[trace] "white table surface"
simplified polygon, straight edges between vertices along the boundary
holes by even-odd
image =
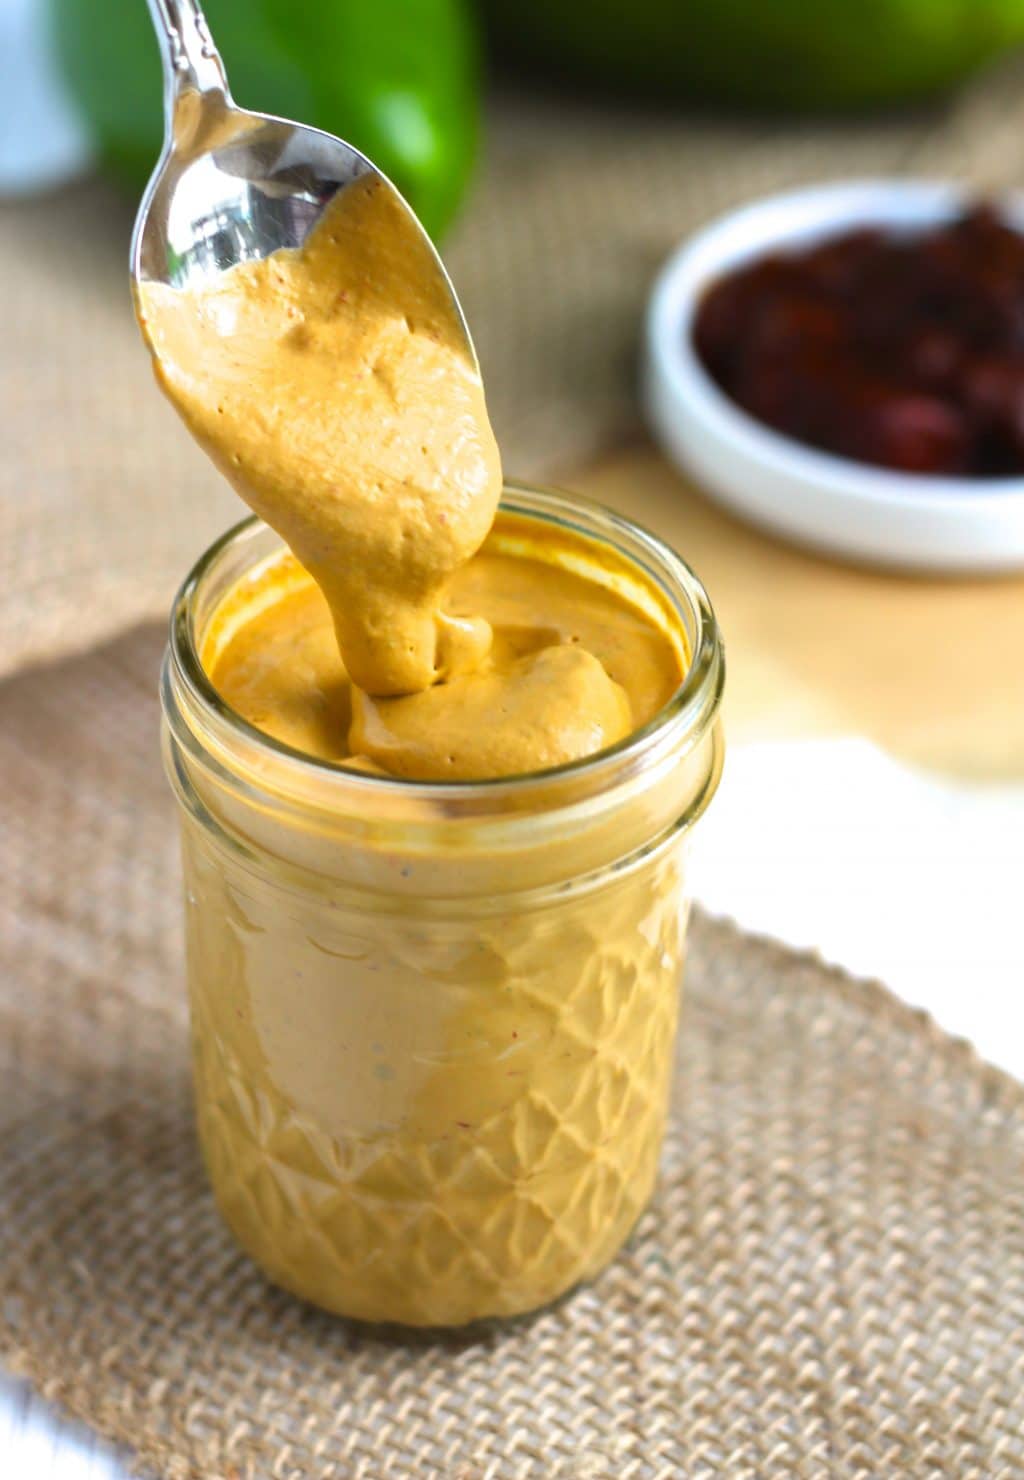
[[[947,1030],[971,1039],[987,1059],[1024,1078],[1024,925],[1020,892],[1024,871],[1024,786],[969,786],[906,769],[864,741],[851,739],[748,744],[731,749],[720,793],[703,825],[695,862],[696,893],[706,908],[801,947],[810,947],[859,974],[879,977],[908,1001],[928,1009]],[[0,1380],[0,1475],[5,1480],[111,1480],[131,1473],[111,1451],[64,1421],[22,1383]]]

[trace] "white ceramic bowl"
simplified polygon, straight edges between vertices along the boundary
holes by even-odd
[[[685,242],[662,270],[648,308],[643,396],[649,421],[664,451],[708,492],[737,513],[778,534],[847,558],[899,567],[954,572],[1007,570],[1024,565],[1024,478],[966,479],[891,472],[807,447],[762,425],[731,401],[704,370],[692,345],[692,319],[703,290],[711,281],[749,259],[770,250],[809,245],[857,225],[889,226],[896,230],[923,228],[952,217],[965,202],[965,192],[955,186],[925,181],[892,179],[823,185],[762,200],[719,219]],[[1014,223],[1024,230],[1024,196],[1003,204]]]

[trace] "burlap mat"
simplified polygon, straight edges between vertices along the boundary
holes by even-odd
[[[878,988],[700,918],[695,925],[673,1118],[659,1196],[630,1247],[595,1285],[534,1320],[447,1340],[370,1334],[318,1314],[268,1287],[222,1231],[198,1166],[190,1114],[174,817],[157,763],[154,683],[162,633],[145,627],[94,653],[10,680],[0,692],[0,771],[8,787],[0,834],[6,886],[0,897],[0,1328],[3,1358],[163,1476],[271,1480],[572,1480],[981,1477],[1024,1476],[1024,1091]]]
[[[502,100],[492,111],[486,164],[469,208],[446,253],[473,325],[508,470],[527,478],[569,466],[635,432],[634,363],[642,307],[655,271],[680,238],[710,216],[753,195],[822,178],[904,171],[967,177],[986,187],[1024,178],[1024,65],[1014,62],[939,109],[870,123],[728,122],[575,103]],[[31,659],[79,649],[165,611],[174,587],[198,550],[235,515],[236,504],[154,391],[128,302],[126,263],[132,211],[104,186],[90,184],[38,202],[0,204],[0,433],[0,675]]]

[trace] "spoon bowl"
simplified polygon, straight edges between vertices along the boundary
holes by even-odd
[[[181,288],[279,250],[300,247],[335,194],[360,177],[372,176],[391,192],[426,243],[461,325],[467,355],[475,366],[476,358],[465,317],[444,267],[421,223],[389,180],[357,148],[321,130],[237,107],[231,97],[225,71],[198,0],[147,0],[160,46],[165,82],[165,139],[162,153],[142,199],[132,237],[130,267],[133,286],[146,280]]]

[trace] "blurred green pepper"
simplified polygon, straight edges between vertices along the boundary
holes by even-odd
[[[1024,0],[630,0],[627,6],[619,0],[479,0],[500,50],[524,57],[546,71],[570,73],[628,91],[786,108],[851,108],[925,96],[955,83],[992,57],[1024,41]]]
[[[368,155],[399,187],[433,235],[441,234],[457,209],[473,166],[477,137],[477,54],[473,25],[464,0],[205,0],[205,9],[227,69],[236,101],[242,106],[297,119],[343,137]],[[68,85],[91,127],[103,164],[131,190],[140,192],[155,162],[162,142],[162,88],[157,49],[145,0],[49,0],[54,38]]]

